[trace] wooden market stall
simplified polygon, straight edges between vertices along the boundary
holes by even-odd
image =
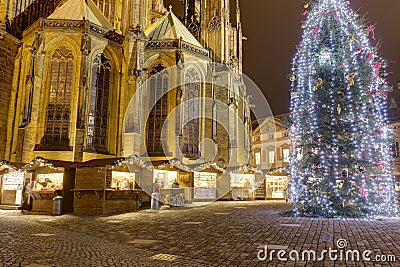
[[[28,204],[29,199],[26,190],[26,186],[29,186],[30,182],[30,177],[22,168],[22,164],[13,164],[6,161],[0,161],[0,208],[9,209],[20,209],[23,204]]]
[[[169,162],[152,162],[156,166],[153,171],[153,193],[157,193],[159,196],[159,201],[163,204],[173,206],[183,206],[187,203],[192,203],[192,185],[193,177],[190,173],[179,168],[175,166]]]
[[[224,169],[220,167],[215,164],[208,164],[205,168],[201,168],[193,173],[194,177],[193,190],[193,201],[198,202],[209,202],[222,199],[229,194],[229,176]]]
[[[86,214],[90,215],[115,213],[135,211],[138,210],[143,202],[151,201],[141,189],[138,182],[144,171],[141,165],[136,161],[128,162],[128,160],[122,159],[99,159],[77,164],[76,167],[76,176],[74,194],[74,212],[77,214]]]
[[[267,175],[266,176],[265,182],[266,192],[266,199],[285,199],[287,196],[287,191],[290,180],[286,171],[284,168],[278,168],[280,169],[273,170]]]
[[[256,199],[256,191],[259,186],[266,181],[265,180],[262,172],[250,166],[245,166],[234,170],[230,172],[230,177],[231,199],[234,200],[251,200]]]
[[[75,177],[75,169],[72,162],[49,160],[42,158],[37,158],[26,166],[27,171],[32,174],[32,183],[30,192],[30,196],[32,204],[32,211],[36,212],[40,212],[48,214],[53,214],[53,198],[60,196],[62,197],[62,213],[73,213],[73,192]]]

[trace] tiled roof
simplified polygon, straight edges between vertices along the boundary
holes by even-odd
[[[83,20],[84,18],[89,21],[110,31],[113,30],[113,27],[107,19],[93,2],[92,0],[69,0],[63,4],[56,9],[48,18],[51,19],[74,20]]]
[[[151,40],[165,40],[172,39],[176,40],[182,38],[182,40],[192,45],[203,48],[201,44],[197,40],[183,24],[175,14],[170,10],[164,17],[160,19],[149,27],[145,32],[146,36]]]

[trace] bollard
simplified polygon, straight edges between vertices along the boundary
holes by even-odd
[[[62,197],[60,196],[58,196],[53,198],[53,215],[61,215],[62,211]]]
[[[151,198],[151,209],[154,210],[159,210],[159,194],[157,193],[152,193]]]

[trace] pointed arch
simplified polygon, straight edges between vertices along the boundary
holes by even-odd
[[[200,125],[200,106],[199,99],[201,95],[200,80],[200,75],[198,71],[193,68],[189,68],[185,73],[185,78],[184,76],[185,83],[184,90],[182,93],[183,121],[182,134],[182,138],[183,144],[182,151],[185,156],[189,158],[197,158],[199,153]]]
[[[162,62],[160,62],[152,67],[149,72],[149,107],[152,108],[147,122],[147,151],[150,156],[155,155],[163,155],[163,139],[162,141],[163,132],[161,132],[167,128],[163,127],[168,115],[169,99],[168,100],[169,77],[169,73],[166,69],[166,65]]]
[[[89,110],[87,122],[87,149],[90,151],[104,153],[108,152],[108,135],[109,113],[109,104],[112,67],[110,60],[102,53],[94,57],[92,69],[92,78],[89,96]]]
[[[64,45],[55,50],[50,59],[50,85],[45,121],[45,129],[44,136],[42,139],[42,147],[46,149],[57,150],[69,150],[69,138],[71,109],[71,96],[74,65],[75,58],[72,51]]]

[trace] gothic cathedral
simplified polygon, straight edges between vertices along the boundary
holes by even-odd
[[[60,161],[83,162],[95,159],[120,158],[135,155],[145,160],[158,161],[177,159],[185,164],[199,164],[203,162],[214,162],[222,166],[241,166],[251,163],[251,132],[250,111],[246,89],[241,77],[242,63],[242,33],[239,0],[176,0],[177,10],[183,10],[182,14],[176,15],[172,7],[165,7],[163,0],[0,0],[0,158],[12,162],[27,163],[38,157]]]

